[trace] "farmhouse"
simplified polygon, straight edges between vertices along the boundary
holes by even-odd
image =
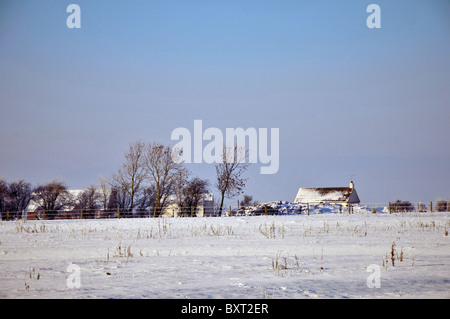
[[[356,204],[361,202],[354,187],[353,180],[348,187],[334,187],[312,188],[300,188],[294,201],[294,202],[298,203],[319,204],[328,203],[335,204],[339,204],[345,206],[351,204]]]
[[[44,208],[40,204],[39,202],[32,198],[29,203],[25,212],[25,218],[28,220],[46,219]],[[73,203],[58,208],[56,215],[51,219],[70,219],[75,217],[79,218],[80,210],[81,209],[77,209],[76,205]],[[68,195],[73,198],[76,198],[83,190],[76,189],[78,190],[68,190]],[[74,212],[77,211],[77,213]]]
[[[162,215],[164,217],[183,217],[190,216],[205,217],[209,217],[214,215],[214,195],[211,193],[205,193],[201,195],[200,200],[196,209],[190,210],[186,208],[183,208],[178,205],[178,201],[176,195],[169,195],[168,202],[170,203],[164,209]]]

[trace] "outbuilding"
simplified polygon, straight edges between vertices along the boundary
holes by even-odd
[[[329,203],[333,204],[339,204],[343,206],[346,206],[350,204],[357,204],[361,202],[356,191],[353,181],[351,181],[349,187],[332,187],[310,188],[300,188],[294,201],[294,202],[298,203],[302,203],[313,204],[313,205]]]

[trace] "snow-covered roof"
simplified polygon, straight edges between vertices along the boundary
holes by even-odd
[[[348,187],[325,187],[323,188],[300,188],[294,201],[298,203],[310,203],[333,202],[340,202],[359,203],[360,201],[355,189]]]

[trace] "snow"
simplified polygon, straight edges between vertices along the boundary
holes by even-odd
[[[334,206],[311,209],[310,215],[287,214],[268,216],[254,216],[101,220],[0,221],[0,298],[250,298],[450,298],[450,254],[449,245],[450,213],[373,213],[361,206],[357,206],[354,214],[342,213]],[[380,288],[368,288],[368,280],[374,266],[379,269]],[[79,266],[80,286],[71,288],[68,284],[74,274],[70,265]]]
[[[341,201],[346,202],[351,193],[351,189],[342,187],[338,188],[321,188],[320,189],[316,188],[300,188],[298,192],[296,197],[295,202],[314,202],[337,201]]]
[[[265,209],[266,205],[268,214],[286,215],[303,213],[307,215],[308,209],[311,214],[318,213],[338,213],[347,212],[348,208],[340,204],[334,203],[314,204],[310,204],[298,202],[278,201],[272,201],[272,202],[257,204],[245,207],[242,207],[236,210],[232,210],[232,216],[252,216],[265,214]],[[356,205],[352,204],[352,208],[356,211],[363,212],[370,212],[372,208],[365,205]],[[388,207],[385,207],[383,211],[388,212]],[[229,216],[229,212],[225,212],[224,215]]]

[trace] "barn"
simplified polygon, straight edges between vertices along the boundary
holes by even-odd
[[[298,203],[302,203],[313,204],[313,205],[329,203],[332,204],[337,204],[341,205],[346,206],[350,204],[356,204],[361,202],[356,191],[353,181],[351,181],[349,187],[332,187],[310,188],[301,188],[299,189],[294,202]]]

